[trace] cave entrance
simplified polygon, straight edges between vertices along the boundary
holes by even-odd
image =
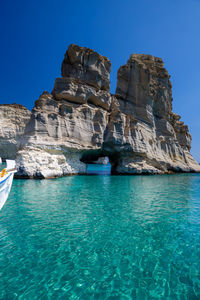
[[[118,173],[116,171],[119,161],[120,157],[119,153],[116,152],[114,153],[109,152],[100,150],[88,150],[84,152],[80,160],[82,162],[88,165],[91,164],[102,164],[106,157],[107,158],[109,159],[109,163],[111,164],[111,175]]]

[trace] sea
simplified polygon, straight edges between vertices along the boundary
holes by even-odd
[[[166,299],[191,300],[200,299],[200,174],[179,174],[175,175],[137,176],[70,176],[58,179],[44,180],[14,180],[10,195],[0,214],[0,299],[79,299],[83,300],[96,299],[122,300],[135,299],[143,300],[160,299]]]

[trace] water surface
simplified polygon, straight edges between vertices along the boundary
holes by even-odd
[[[200,299],[200,175],[184,175],[143,176],[74,176],[51,180],[14,180],[10,196],[0,214],[0,299],[132,299]]]

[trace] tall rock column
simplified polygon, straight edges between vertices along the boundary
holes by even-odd
[[[191,146],[191,137],[189,133],[188,128],[184,123],[179,121],[180,117],[172,112],[172,86],[170,81],[170,77],[164,66],[162,59],[148,55],[132,54],[124,67],[119,67],[116,93],[115,97],[118,104],[118,110],[115,108],[115,114],[111,119],[109,126],[110,130],[105,139],[104,146],[107,151],[113,151],[113,149],[119,153],[117,171],[120,173],[159,173],[175,171],[180,171],[187,172],[199,170],[199,166],[189,153]]]
[[[90,49],[74,45],[70,45],[65,55],[62,65],[62,77],[56,79],[52,95],[45,91],[35,103],[29,124],[27,126],[25,134],[25,142],[22,150],[18,152],[17,160],[19,171],[18,176],[46,178],[70,174],[85,173],[85,165],[81,160],[85,152],[92,152],[97,153],[101,152],[104,137],[104,133],[108,120],[108,113],[111,103],[111,97],[109,92],[110,84],[109,80],[111,64],[109,60]]]

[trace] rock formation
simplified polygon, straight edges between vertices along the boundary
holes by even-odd
[[[112,166],[113,173],[126,174],[151,174],[175,172],[200,172],[200,167],[190,154],[191,138],[187,126],[180,121],[180,117],[172,112],[172,88],[169,75],[161,59],[148,55],[131,55],[126,65],[120,67],[118,73],[117,86],[115,95],[111,95],[109,91],[110,85],[109,76],[111,64],[109,60],[90,49],[74,45],[70,45],[65,55],[62,65],[62,77],[56,79],[52,93],[44,92],[36,102],[20,143],[20,148],[17,153],[18,177],[45,178],[74,174],[84,174],[87,162],[95,161],[104,156],[109,156]]]
[[[172,87],[169,74],[164,67],[163,61],[159,58],[148,55],[136,55],[131,55],[126,65],[119,68],[116,95],[119,108],[109,125],[110,126],[109,133],[105,140],[104,147],[109,148],[109,143],[116,151],[120,151],[120,158],[117,167],[117,171],[121,173],[160,173],[173,171],[177,172],[182,171],[187,172],[199,170],[199,167],[190,154],[191,136],[189,133],[188,128],[184,123],[179,121],[180,117],[172,112]]]
[[[16,157],[17,152],[19,149],[22,136],[23,137],[25,129],[26,124],[29,122],[30,118],[31,112],[23,106],[22,105],[14,104],[0,104],[0,156],[4,159],[6,158],[11,159],[15,159]]]

